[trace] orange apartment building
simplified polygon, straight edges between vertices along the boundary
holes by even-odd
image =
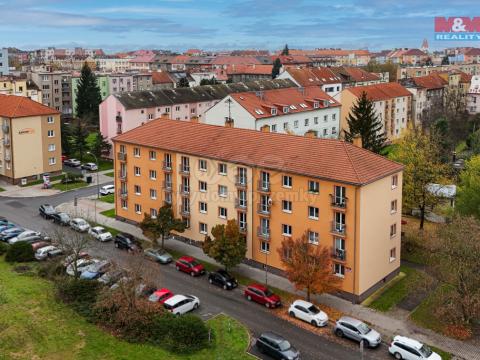
[[[163,119],[157,119],[114,138],[116,202],[116,217],[135,223],[141,222],[146,212],[155,215],[158,209],[166,203],[172,204],[176,216],[184,219],[188,227],[181,235],[200,244],[215,225],[225,223],[229,219],[236,219],[247,240],[246,262],[260,266],[266,264],[273,271],[283,269],[277,250],[285,236],[297,238],[307,231],[312,246],[323,245],[331,249],[334,266],[332,270],[343,280],[338,293],[352,301],[361,301],[399,271],[402,191],[402,166],[385,158],[349,143],[338,140],[313,138]]]

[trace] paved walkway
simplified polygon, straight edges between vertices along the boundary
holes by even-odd
[[[385,314],[363,306],[352,303],[332,295],[325,294],[320,296],[313,296],[317,302],[339,310],[344,313],[363,320],[369,323],[387,338],[391,338],[396,335],[408,336],[456,355],[457,359],[472,360],[480,360],[480,348],[474,345],[449,338],[436,333],[430,330],[418,327],[408,320],[393,318]],[[173,239],[168,239],[165,244],[167,248],[196,257],[197,259],[214,263],[216,262],[205,255],[201,248]],[[147,240],[142,234],[140,229],[133,225],[97,214],[97,222],[131,234],[141,239]],[[262,283],[265,281],[265,271],[244,264],[240,264],[235,269],[236,273]],[[268,273],[268,280],[269,285],[304,297],[303,292],[298,292],[286,278]],[[91,199],[79,199],[76,211],[78,216],[82,216],[89,220],[94,222],[94,214],[95,202]],[[60,204],[58,209],[74,215],[75,208],[72,203]],[[97,201],[97,212],[99,212],[113,208],[113,204]]]

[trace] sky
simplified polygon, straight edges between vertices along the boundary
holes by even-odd
[[[479,42],[443,42],[434,40],[434,16],[475,16],[474,12],[478,7],[478,0],[329,0],[138,0],[134,1],[116,0],[0,0],[0,47],[14,46],[23,49],[34,49],[48,46],[102,48],[110,52],[140,49],[168,49],[180,51],[190,48],[200,48],[209,50],[246,49],[281,49],[286,43],[291,48],[358,48],[374,50],[402,47],[419,47],[425,37],[433,49],[449,46],[480,46]]]

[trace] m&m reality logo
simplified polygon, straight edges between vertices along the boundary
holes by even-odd
[[[435,17],[435,40],[478,41],[480,40],[480,17]]]

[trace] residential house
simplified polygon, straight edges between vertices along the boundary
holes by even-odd
[[[61,112],[63,118],[69,118],[72,116],[71,81],[72,76],[70,72],[58,71],[54,71],[50,68],[46,66],[45,70],[36,70],[28,74],[33,82],[35,83],[42,92],[42,104]]]
[[[300,87],[305,87],[315,86],[320,88],[328,94],[333,97],[339,94],[342,89],[343,78],[334,73],[331,68],[323,67],[308,67],[304,68],[296,67],[286,67],[284,71],[276,78],[281,79],[289,79]]]
[[[4,48],[0,48],[0,76],[4,76],[9,75],[9,56],[8,49]]]
[[[153,90],[166,89],[170,88],[174,88],[176,85],[175,81],[171,78],[168,72],[169,71],[155,71],[151,73],[152,77],[152,84]]]
[[[124,58],[107,57],[97,58],[97,70],[104,72],[125,72],[130,70],[131,66],[130,57]]]
[[[134,71],[147,72],[151,70],[152,70],[153,64],[155,61],[155,55],[156,54],[152,53],[151,54],[139,55],[132,59],[130,59],[130,69]]]
[[[344,88],[349,87],[353,87],[369,85],[385,82],[384,78],[372,73],[366,71],[362,69],[357,67],[352,67],[342,66],[340,67],[330,67],[331,71],[339,78],[341,79],[343,89]]]
[[[229,219],[235,219],[247,243],[246,262],[255,267],[266,266],[269,271],[282,274],[284,269],[279,252],[283,238],[300,238],[305,233],[311,246],[323,246],[331,252],[332,272],[340,278],[337,294],[354,302],[361,302],[399,273],[401,244],[402,165],[346,142],[338,140],[312,138],[187,122],[157,119],[114,138],[115,168],[115,186],[118,195],[114,198],[116,218],[139,224],[146,213],[157,217],[159,207],[171,203],[175,217],[183,219],[186,225],[185,231],[177,236],[200,245],[217,224],[226,224]]]
[[[273,65],[255,65],[257,64],[249,65],[237,65],[233,64],[233,65],[227,67],[226,72],[228,79],[232,82],[243,82],[261,80],[268,80],[272,78],[272,73]]]
[[[480,112],[480,76],[478,75],[474,75],[476,76],[472,76],[471,84],[468,92],[467,99],[467,109],[470,114],[479,114]]]

